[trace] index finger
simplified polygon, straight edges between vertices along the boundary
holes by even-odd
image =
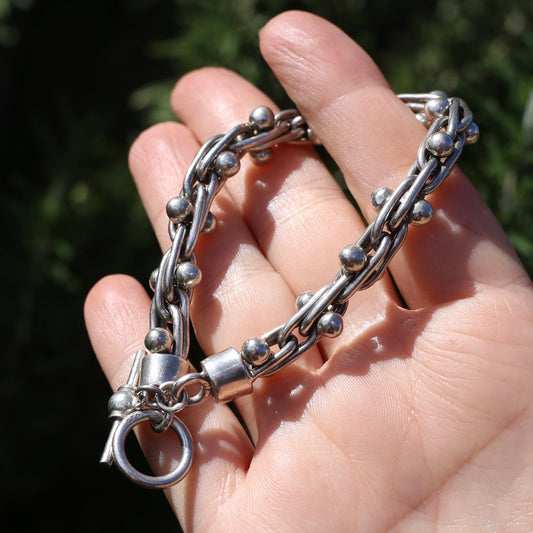
[[[424,138],[425,130],[409,110],[394,94],[376,65],[354,41],[330,23],[308,13],[290,12],[277,16],[261,32],[261,42],[263,55],[276,75],[342,170],[348,185],[367,218],[371,220],[376,216],[370,201],[371,192],[380,187],[395,188],[405,177],[416,157],[418,146]],[[391,272],[410,309],[462,297],[478,284],[499,285],[528,279],[502,229],[479,195],[461,172],[455,171],[438,193],[429,197],[436,215],[429,231],[410,231],[402,250],[391,266]]]

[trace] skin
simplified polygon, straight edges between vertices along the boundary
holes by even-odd
[[[325,340],[281,373],[255,383],[254,393],[235,402],[254,443],[228,407],[209,400],[181,413],[195,441],[195,462],[185,480],[165,493],[185,531],[350,531],[533,531],[533,293],[531,281],[493,215],[464,175],[457,169],[429,200],[436,213],[430,225],[412,229],[384,280],[354,296],[345,316],[342,336]],[[227,182],[212,208],[219,222],[215,234],[200,237],[196,257],[204,278],[194,294],[192,314],[196,335],[206,354],[212,354],[283,324],[294,312],[295,296],[307,290],[315,290],[328,283],[339,268],[338,251],[362,234],[364,223],[310,147],[283,146],[268,165],[256,168],[244,157],[241,172]],[[341,168],[348,186],[368,220],[375,217],[369,194],[378,187],[395,187],[404,179],[426,130],[395,96],[375,64],[352,40],[328,22],[308,13],[287,12],[271,20],[259,35],[262,54],[289,95]],[[163,250],[169,246],[165,202],[179,191],[181,178],[203,140],[246,120],[254,106],[274,103],[245,80],[226,70],[207,68],[189,73],[178,82],[170,100],[182,124],[162,123],[142,133],[130,150],[130,168]],[[100,363],[114,390],[125,381],[133,354],[143,343],[151,300],[136,280],[118,274],[101,280],[88,295],[85,308],[87,328]],[[139,436],[154,471],[166,470],[174,441],[147,431]]]

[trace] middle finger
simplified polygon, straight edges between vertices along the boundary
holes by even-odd
[[[366,226],[339,186],[329,173],[311,147],[279,146],[271,162],[263,167],[257,167],[244,158],[241,173],[228,181],[226,187],[262,252],[274,268],[285,280],[295,295],[310,290],[314,291],[329,283],[340,268],[338,254],[343,247],[354,242]],[[192,72],[180,80],[172,94],[172,105],[175,112],[192,130],[201,141],[226,130],[232,125],[246,121],[251,110],[262,104],[274,107],[264,94],[236,74],[222,69],[207,68]],[[386,280],[358,297],[358,315],[376,316],[388,301],[396,299],[390,280]],[[355,336],[358,329],[357,320],[351,315],[346,322],[352,322]]]

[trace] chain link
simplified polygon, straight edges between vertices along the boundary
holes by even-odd
[[[184,442],[188,442],[187,432],[174,417],[186,407],[198,404],[213,396],[217,401],[226,402],[252,391],[252,383],[258,378],[271,376],[291,363],[316,344],[323,337],[335,337],[342,332],[342,318],[354,293],[369,288],[383,276],[390,262],[403,243],[411,225],[424,225],[431,220],[434,211],[425,197],[435,191],[451,173],[465,145],[476,141],[480,134],[470,110],[462,99],[448,97],[441,91],[425,94],[402,94],[398,96],[428,129],[406,178],[393,190],[382,188],[372,193],[372,204],[379,213],[355,243],[347,246],[339,254],[341,268],[331,282],[315,292],[303,293],[297,300],[297,310],[286,322],[257,338],[247,339],[240,350],[232,348],[203,360],[201,372],[184,370],[190,344],[190,305],[194,289],[201,279],[201,273],[196,263],[194,251],[200,235],[215,230],[216,219],[210,210],[215,197],[227,179],[239,172],[241,159],[248,154],[256,164],[265,164],[273,157],[273,147],[283,143],[319,143],[298,110],[286,110],[275,114],[265,106],[258,107],[251,113],[249,122],[235,126],[225,134],[212,137],[199,150],[185,175],[181,192],[167,203],[168,229],[172,243],[149,280],[154,294],[150,311],[150,330],[145,339],[146,350],[138,353],[127,385],[120,388],[110,402],[111,417],[117,420],[112,431],[124,435],[141,420],[148,419],[154,430],[160,432],[172,427]],[[108,444],[102,459],[110,464],[113,455],[120,458],[119,467],[126,463],[123,444],[114,440],[112,455]],[[135,481],[152,486],[164,486],[155,479],[149,482],[144,474],[135,478],[130,467],[124,468],[125,473]],[[134,414],[146,410],[145,418]]]

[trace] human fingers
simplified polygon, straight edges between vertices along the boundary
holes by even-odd
[[[338,254],[341,249],[354,241],[364,229],[364,224],[353,207],[312,149],[292,146],[278,146],[271,162],[259,168],[244,157],[242,161],[243,167],[238,175],[231,178],[225,185],[261,250],[273,267],[286,281],[295,295],[325,286],[340,269]],[[253,108],[261,104],[273,105],[264,94],[236,74],[220,69],[207,68],[192,72],[179,81],[172,96],[172,105],[177,115],[203,140],[245,119]],[[352,338],[360,332],[361,322],[379,314],[390,301],[394,301],[394,291],[386,277],[383,282],[360,296],[357,309],[352,313],[349,309],[345,322],[345,330],[350,329]],[[327,358],[330,353],[326,346],[321,347],[323,356]],[[292,313],[280,317],[281,324],[289,320]],[[256,285],[260,279],[250,281]]]
[[[371,192],[380,187],[395,188],[405,177],[416,156],[418,146],[425,134],[423,127],[408,109],[393,93],[376,65],[351,39],[330,23],[311,14],[299,12],[288,12],[272,20],[261,32],[261,47],[264,56],[276,75],[339,165],[353,194],[369,220],[377,216],[370,203]],[[504,284],[518,280],[524,282],[527,277],[500,227],[478,194],[461,172],[456,171],[436,193],[429,197],[436,214],[430,228],[411,229],[402,250],[390,266],[393,277],[409,307],[416,308],[463,296],[473,291],[475,284]]]
[[[212,209],[217,219],[217,230],[211,235],[202,235],[199,239],[197,249],[197,263],[202,271],[202,281],[196,289],[193,300],[199,319],[195,321],[198,336],[204,350],[210,354],[227,347],[250,336],[266,331],[277,325],[275,313],[255,313],[251,322],[250,313],[257,305],[260,310],[275,301],[283,309],[289,299],[291,312],[294,304],[292,293],[287,299],[287,291],[282,279],[277,276],[261,253],[227,190],[223,188],[216,198]],[[130,150],[130,168],[149,217],[163,247],[168,246],[169,239],[167,234],[168,218],[164,209],[168,200],[179,193],[184,174],[199,148],[189,129],[181,125],[167,123],[153,127],[141,134]]]
[[[211,401],[207,401],[191,409],[186,409],[180,413],[180,418],[201,445],[194,448],[194,457],[190,472],[183,481],[166,490],[166,496],[182,524],[188,529],[201,529],[203,520],[211,520],[213,508],[211,504],[215,498],[222,505],[244,478],[253,450],[245,431],[227,407]],[[85,318],[90,339],[101,366],[109,381],[113,390],[125,383],[132,363],[132,356],[142,345],[146,333],[150,302],[144,288],[136,281],[126,276],[117,275],[104,278],[88,294],[85,305]],[[145,427],[138,435],[145,454],[156,475],[168,472],[179,458],[174,435],[169,432],[159,435]],[[199,508],[206,510],[202,514],[194,511]]]
[[[258,167],[244,158],[242,174],[229,181],[226,186],[263,252],[276,270],[283,276],[296,294],[319,287],[329,280],[339,269],[338,254],[340,247],[349,243],[364,225],[341,189],[321,162],[314,150],[307,148],[279,146],[273,158],[267,165]],[[265,95],[235,73],[221,69],[206,68],[190,73],[179,81],[172,95],[172,105],[177,115],[192,129],[199,139],[204,140],[236,123],[246,121],[251,110],[264,103],[277,110]]]

